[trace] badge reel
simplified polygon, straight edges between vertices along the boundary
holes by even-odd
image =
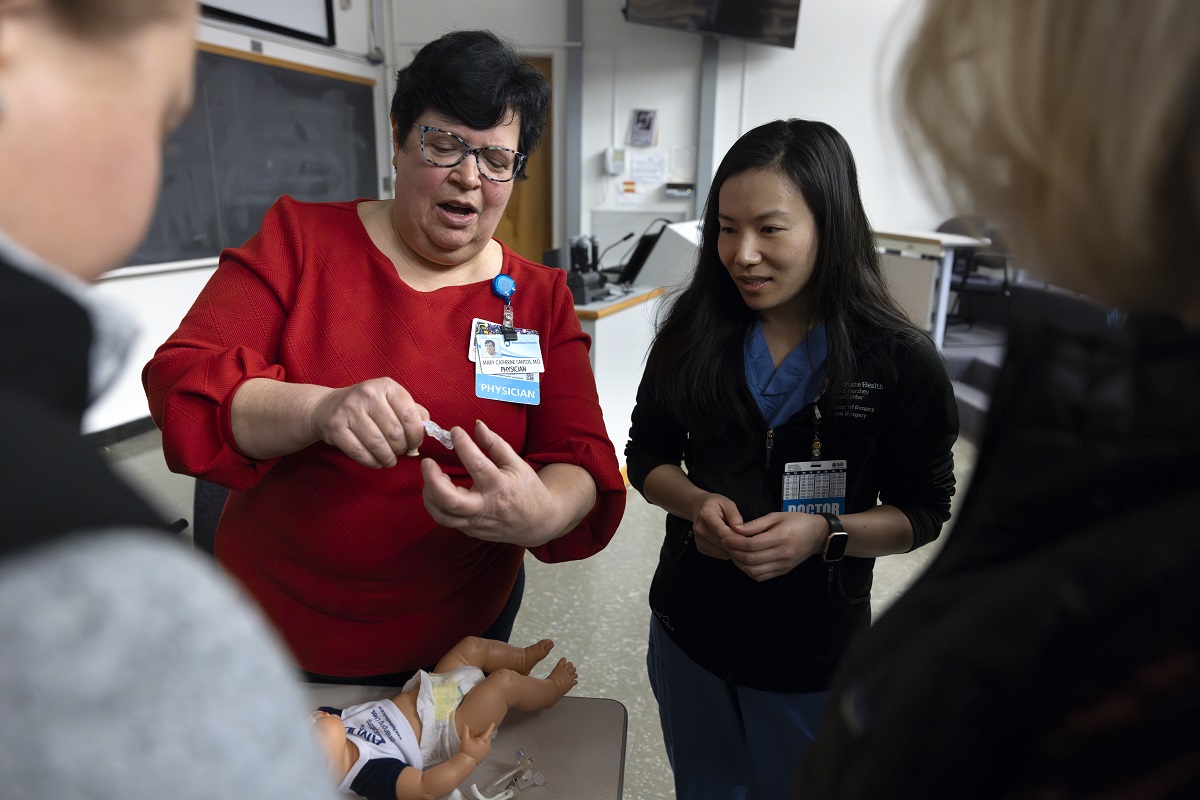
[[[502,321],[502,335],[506,341],[515,341],[518,336],[513,322],[512,298],[515,291],[515,280],[509,275],[505,273],[500,273],[492,280],[492,292],[504,301],[504,305]]]

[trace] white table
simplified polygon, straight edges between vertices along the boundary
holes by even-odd
[[[876,230],[874,234],[877,248],[882,251],[940,261],[940,271],[938,280],[932,336],[935,344],[940,350],[943,346],[949,302],[950,285],[956,250],[966,247],[979,248],[990,244],[990,239],[970,237],[963,235],[931,231],[886,231]]]
[[[659,287],[635,287],[631,291],[613,298],[575,306],[582,330],[592,338],[590,358],[597,385],[598,396],[608,435],[616,450],[618,461],[625,473],[624,449],[629,433],[632,414],[648,351],[654,335],[659,305],[666,290]]]

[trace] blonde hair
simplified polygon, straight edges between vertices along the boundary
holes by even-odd
[[[897,96],[899,119],[911,152],[932,188],[940,185],[957,208],[981,213],[1002,227],[1017,254],[1047,277],[1121,307],[1175,310],[1173,304],[1200,301],[1200,271],[1193,236],[1200,224],[1200,3],[1195,0],[928,0],[925,15],[901,65]]]

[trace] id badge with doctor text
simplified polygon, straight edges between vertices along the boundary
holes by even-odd
[[[822,461],[792,462],[785,464],[783,477],[782,508],[783,512],[794,512],[814,514],[823,513],[838,515],[846,513],[846,500],[847,462],[843,459]]]

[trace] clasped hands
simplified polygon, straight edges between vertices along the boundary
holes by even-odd
[[[568,522],[562,507],[536,472],[504,439],[489,429],[481,420],[476,422],[474,439],[458,425],[449,430],[456,453],[474,482],[470,487],[457,486],[430,457],[422,460],[421,469],[424,480],[423,501],[434,521],[482,540],[537,546],[554,538]],[[392,468],[404,454],[419,447],[425,437],[423,422],[431,418],[427,410],[416,402],[405,388],[390,378],[377,378],[341,389],[330,390],[312,409],[310,423],[316,437],[341,450],[358,463],[373,468]]]
[[[735,503],[722,495],[707,493],[701,499],[692,517],[692,528],[697,550],[706,556],[732,561],[736,567],[755,580],[761,582],[787,573],[804,560],[821,551],[828,532],[828,523],[820,515],[786,512],[773,512],[745,523]]]

